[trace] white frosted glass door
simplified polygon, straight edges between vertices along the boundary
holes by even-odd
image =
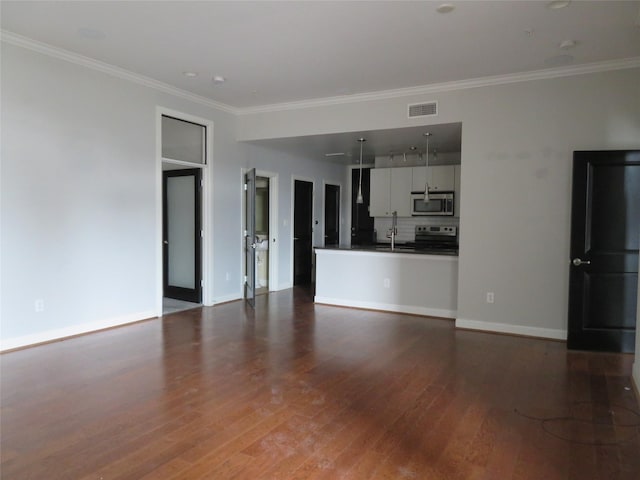
[[[168,245],[169,251],[168,280],[170,285],[186,288],[194,288],[195,260],[194,232],[195,226],[195,220],[194,215],[195,211],[194,198],[195,186],[192,177],[170,177],[167,183],[168,214]]]
[[[164,246],[165,296],[200,303],[200,169],[190,169],[164,172]]]

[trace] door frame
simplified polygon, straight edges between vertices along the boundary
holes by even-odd
[[[295,193],[295,182],[296,180],[308,182],[312,184],[311,217],[312,236],[311,234],[312,250],[316,239],[317,230],[315,223],[315,212],[316,190],[315,181],[313,178],[296,175],[292,175],[291,179],[290,222],[290,287],[294,287],[294,264],[295,260],[294,255],[294,229]],[[312,278],[315,267],[314,255],[312,254],[311,258]]]
[[[278,264],[279,242],[280,244],[278,225],[278,186],[279,174],[262,170],[256,169],[256,177],[264,177],[269,179],[269,242],[268,259],[269,263],[268,286],[268,291],[277,291],[288,287],[281,288],[278,283],[279,279]],[[245,174],[252,168],[241,168],[240,183],[241,200],[240,198],[241,212],[240,237],[241,245],[244,245],[244,233],[246,221],[246,204],[244,188],[243,189]],[[240,291],[244,292],[244,275],[246,271],[246,261],[244,251],[242,247],[241,251],[240,268],[241,266],[240,282]],[[244,293],[240,296],[243,297]]]
[[[155,282],[156,286],[155,301],[156,316],[162,316],[163,308],[163,194],[162,190],[163,180],[162,167],[164,162],[182,166],[186,168],[200,168],[202,181],[201,209],[202,249],[201,262],[202,288],[202,304],[206,306],[213,306],[213,281],[212,277],[214,269],[213,260],[214,237],[212,233],[213,229],[213,155],[214,123],[210,120],[156,105],[156,170],[155,174],[156,202],[156,231],[155,236],[156,244],[155,259],[156,257]],[[162,158],[162,118],[163,114],[169,116],[204,126],[206,134],[205,164],[199,164]]]
[[[329,185],[337,186],[339,190],[338,217],[339,232],[338,239],[339,244],[343,243],[341,241],[343,234],[344,219],[343,212],[343,187],[341,183],[336,181],[329,181],[323,180],[322,191],[322,225],[321,234],[323,245],[325,244],[326,226],[325,222],[326,210],[326,186]]]

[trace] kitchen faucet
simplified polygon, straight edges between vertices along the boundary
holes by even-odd
[[[395,239],[397,235],[397,211],[393,211],[392,214],[392,226],[389,230],[389,231],[386,237],[391,239],[391,250],[393,251],[395,247]]]

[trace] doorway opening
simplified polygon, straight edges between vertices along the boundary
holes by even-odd
[[[163,315],[202,306],[209,297],[205,289],[206,281],[210,272],[207,266],[210,254],[205,241],[211,224],[207,221],[209,172],[208,165],[211,159],[212,122],[158,107],[157,112],[157,124],[158,180],[159,184],[158,201],[158,211],[160,246],[158,253],[158,314]]]
[[[293,286],[308,286],[312,284],[313,274],[313,250],[312,246],[313,238],[313,182],[299,179],[294,179],[293,224]]]
[[[324,200],[324,246],[335,246],[340,244],[340,225],[341,221],[340,214],[340,185],[325,183]]]
[[[202,208],[201,191],[201,169],[163,169],[163,315],[201,306],[202,300],[202,257],[201,212]]]
[[[269,257],[270,251],[269,246],[270,202],[270,182],[268,177],[257,176],[256,181],[255,204],[255,229],[256,251],[256,286],[255,295],[267,294],[269,290]]]
[[[255,296],[279,289],[278,276],[278,184],[278,174],[254,169],[242,169],[242,182],[244,186],[244,192],[242,196],[242,237],[243,247],[242,264],[244,297],[251,306],[254,302]]]
[[[370,189],[371,167],[372,166],[368,165],[361,169],[353,168],[351,170],[351,245],[371,245],[377,242],[374,221],[374,217],[370,216],[369,208],[370,202]],[[357,203],[357,193],[361,184],[363,199],[363,203]],[[360,180],[360,174],[362,171],[362,180]]]

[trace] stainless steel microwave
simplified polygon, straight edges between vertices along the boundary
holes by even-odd
[[[411,212],[412,216],[454,216],[454,192],[429,192],[429,202],[424,202],[424,192],[411,192]]]

